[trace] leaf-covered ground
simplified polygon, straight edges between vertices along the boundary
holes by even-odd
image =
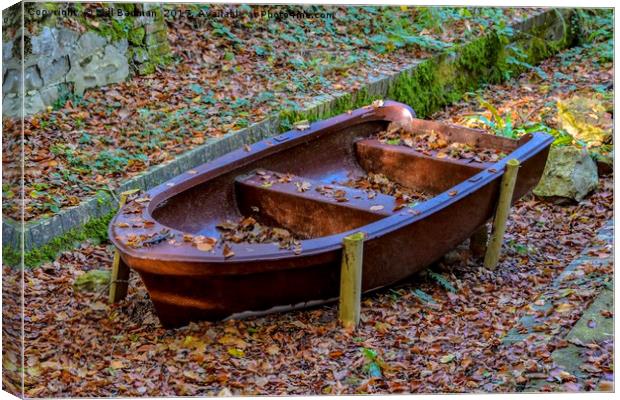
[[[591,242],[598,228],[613,215],[612,178],[603,178],[599,189],[588,199],[577,205],[561,206],[541,202],[528,196],[514,207],[500,265],[496,271],[487,271],[465,248],[402,285],[363,297],[361,325],[356,333],[348,334],[337,326],[335,305],[238,321],[196,323],[176,330],[164,330],[159,324],[143,285],[134,273],[128,298],[115,306],[108,307],[106,288],[97,293],[75,291],[73,283],[84,271],[109,268],[113,251],[106,245],[87,245],[59,257],[55,262],[25,272],[26,392],[27,396],[71,396],[204,395],[220,393],[265,394],[486,392],[520,391],[529,380],[552,376],[551,351],[563,345],[562,339],[601,288],[613,280],[613,271],[584,264],[577,269],[581,278],[569,292],[562,288],[538,333],[550,333],[554,339],[542,346],[527,340],[509,346],[501,341],[542,294],[549,295],[552,280]],[[579,390],[592,390],[599,377],[612,371],[610,364],[592,367],[592,383],[583,383]],[[6,292],[3,300],[6,314],[18,313],[15,293]],[[4,351],[5,372],[15,373],[19,362],[14,353]],[[4,289],[15,290],[17,274],[5,268]],[[610,244],[601,244],[590,251],[602,257],[610,255]],[[603,346],[596,355],[600,361],[600,351],[610,352],[610,346]],[[565,386],[564,390],[575,390],[575,386]]]
[[[216,137],[260,121],[271,113],[299,106],[320,94],[354,90],[370,76],[397,70],[417,59],[480,35],[493,28],[501,30],[509,23],[538,11],[534,9],[502,8],[312,7],[310,11],[333,13],[333,18],[303,19],[254,18],[249,16],[208,20],[203,17],[170,17],[168,34],[174,58],[171,65],[147,76],[137,76],[126,82],[88,91],[81,99],[66,92],[51,111],[25,118],[25,220],[56,213],[63,207],[73,206],[100,190],[109,190],[124,180],[202,143],[209,137]],[[16,120],[4,118],[3,123],[3,167],[5,171],[3,191],[3,214],[19,220],[19,149],[17,143],[21,129]],[[275,6],[268,9],[273,13],[280,11],[297,12],[301,7]],[[224,6],[206,6],[211,11],[225,11]],[[201,11],[194,5],[193,12]]]

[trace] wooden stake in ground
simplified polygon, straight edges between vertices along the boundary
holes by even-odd
[[[364,233],[359,232],[343,238],[343,252],[341,268],[341,277],[339,307],[339,319],[344,328],[349,329],[353,329],[359,324],[360,316],[360,311],[363,253]]]
[[[114,303],[125,298],[127,294],[130,269],[121,261],[119,251],[115,249],[114,259],[113,259],[111,279],[109,294],[109,303]],[[128,197],[133,194],[137,193],[140,189],[126,191],[121,193],[119,201],[119,209],[124,206]]]
[[[493,223],[493,228],[484,260],[484,267],[490,269],[495,269],[499,260],[503,239],[506,229],[506,223],[508,218],[519,166],[520,166],[519,160],[511,159],[506,164],[506,169],[502,178],[500,189],[500,193]]]

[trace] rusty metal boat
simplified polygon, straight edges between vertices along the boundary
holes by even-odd
[[[424,268],[464,241],[493,216],[505,165],[508,159],[518,159],[521,165],[512,201],[516,201],[540,180],[552,139],[548,134],[535,133],[513,140],[458,126],[415,118],[413,110],[404,104],[386,101],[293,130],[235,151],[177,176],[128,202],[110,223],[109,236],[119,251],[123,263],[138,272],[148,291],[162,324],[168,327],[183,325],[193,320],[216,320],[228,317],[308,306],[336,300],[338,295],[342,242],[345,236],[361,231],[365,233],[362,290],[367,292],[401,281]],[[433,133],[447,142],[498,150],[503,156],[492,162],[442,157],[434,150],[423,152],[409,146],[381,141],[377,135],[395,124],[413,135]],[[236,243],[222,240],[218,225],[224,220],[237,220],[249,215],[264,224],[286,230],[299,238],[292,247],[284,248],[276,243]],[[404,187],[432,194],[428,200],[402,205],[395,197],[379,193],[369,196],[367,191],[338,184],[370,173],[381,174]]]

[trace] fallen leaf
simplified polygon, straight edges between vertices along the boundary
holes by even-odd
[[[235,254],[232,250],[228,245],[229,244],[225,244],[223,248],[223,255],[225,258],[229,258],[235,255]]]
[[[303,121],[298,121],[293,124],[293,127],[297,130],[302,131],[306,130],[310,128],[310,124],[308,120],[301,120]]]
[[[449,354],[440,358],[440,362],[446,364],[444,363],[449,363],[453,361],[455,359],[455,355],[453,354]]]
[[[124,368],[124,364],[122,360],[115,360],[110,363],[110,367],[114,369],[120,369]]]

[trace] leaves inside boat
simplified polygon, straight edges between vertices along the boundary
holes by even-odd
[[[301,248],[300,237],[296,236],[286,229],[264,225],[256,221],[252,216],[242,218],[237,222],[227,220],[217,225],[217,227],[221,232],[221,240],[235,243],[277,243],[280,249],[292,249],[296,252],[301,252]]]
[[[402,125],[395,123],[390,123],[387,129],[379,133],[377,137],[382,143],[407,146],[428,156],[439,158],[449,158],[459,160],[470,160],[483,163],[490,162],[496,162],[506,156],[500,149],[476,147],[468,144],[457,142],[450,142],[441,134],[437,132],[423,133],[411,133],[404,129]]]

